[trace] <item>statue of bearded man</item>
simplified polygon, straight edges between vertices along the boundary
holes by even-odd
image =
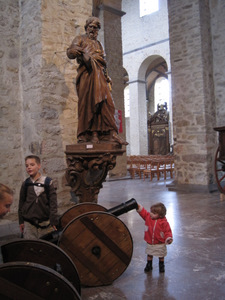
[[[78,128],[77,133],[78,143],[90,141],[94,143],[99,143],[100,140],[104,140],[116,142],[122,145],[127,145],[128,143],[124,141],[119,137],[114,115],[115,113],[115,108],[111,93],[111,80],[107,73],[107,65],[103,48],[101,44],[97,39],[98,33],[101,27],[100,20],[95,17],[89,17],[86,22],[85,28],[86,34],[75,37],[67,51],[67,55],[69,59],[76,59],[79,65],[77,72],[76,86],[78,97]]]

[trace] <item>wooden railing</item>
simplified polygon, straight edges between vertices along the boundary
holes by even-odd
[[[171,179],[172,177],[173,179],[174,165],[174,157],[171,155],[148,155],[144,156],[140,155],[134,155],[132,156],[128,156],[127,159],[127,169],[132,179],[136,178],[136,177],[145,179],[149,177],[151,181],[155,175],[156,176],[158,181],[163,174],[164,180],[167,178],[168,173]]]

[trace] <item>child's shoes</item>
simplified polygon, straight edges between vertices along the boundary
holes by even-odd
[[[165,272],[165,268],[164,261],[159,261],[159,271],[160,273],[164,273]]]
[[[148,271],[152,270],[152,261],[147,261],[147,262],[146,266],[144,270],[146,272],[150,272]]]

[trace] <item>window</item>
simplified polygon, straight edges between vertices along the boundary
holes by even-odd
[[[140,10],[140,17],[142,17],[146,15],[148,15],[155,12],[159,10],[159,7],[158,0],[139,0]]]
[[[165,103],[165,102],[167,103],[167,107],[169,107],[169,84],[168,80],[162,77],[161,77],[157,79],[155,85],[155,111],[157,111],[157,106],[158,104],[161,105]]]

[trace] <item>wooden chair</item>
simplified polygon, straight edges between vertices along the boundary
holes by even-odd
[[[159,176],[160,178],[162,173],[164,177],[164,181],[166,179],[166,175],[165,166],[166,166],[165,159],[161,158],[159,160]]]
[[[157,175],[157,180],[159,180],[160,176],[160,172],[159,167],[160,165],[158,160],[156,159],[152,159],[149,165],[148,163],[147,166],[149,166],[149,168],[146,168],[143,172],[143,178],[145,181],[145,177],[151,176],[150,177],[151,182],[155,174]]]
[[[138,158],[137,160],[136,156],[131,156],[133,157],[129,157],[127,160],[127,164],[129,165],[127,169],[130,174],[131,178],[134,179],[135,177],[136,171],[138,168]]]
[[[170,178],[173,178],[174,166],[174,158],[172,157],[168,157],[165,159],[164,168],[164,178],[166,181],[167,175],[168,171],[170,175]]]
[[[144,158],[140,158],[140,161],[136,163],[138,164],[135,166],[137,166],[135,170],[135,174],[137,174],[141,180],[142,176],[143,173],[145,169],[146,171],[146,159]]]
[[[166,172],[169,172],[170,173],[170,177],[173,178],[174,166],[174,158],[170,158],[168,164],[166,166]]]

